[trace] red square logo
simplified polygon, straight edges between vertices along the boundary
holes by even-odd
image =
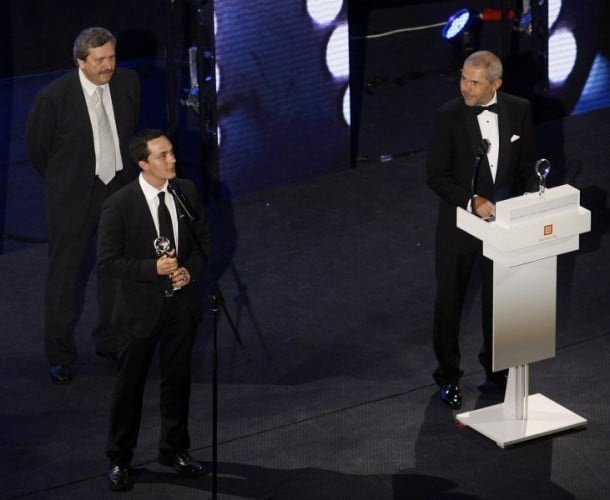
[[[545,236],[549,236],[553,234],[553,225],[551,224],[544,226],[544,234]]]

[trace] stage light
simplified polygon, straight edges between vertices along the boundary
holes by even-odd
[[[578,53],[578,47],[576,41],[572,32],[566,29],[558,29],[549,37],[548,44],[548,74],[549,80],[552,85],[557,85],[562,84],[567,80],[574,68]]]
[[[480,13],[472,9],[468,9],[464,8],[459,10],[452,15],[445,24],[442,31],[442,37],[449,41],[453,41],[461,37],[467,36],[468,33],[480,31],[482,22],[497,22],[502,20],[504,14],[501,9],[484,8]],[[515,10],[511,9],[506,12],[506,18],[511,21],[516,21],[518,25],[531,23],[531,13],[524,13],[523,18],[519,19]]]
[[[461,9],[452,15],[445,24],[442,30],[442,37],[453,45],[453,59],[452,63],[455,68],[461,67],[464,59],[479,48],[481,25],[482,24],[480,15],[475,11],[471,9]]]
[[[442,35],[446,40],[451,41],[455,40],[467,33],[477,25],[480,27],[480,18],[477,12],[473,10],[464,8],[451,15],[442,30]]]
[[[342,102],[342,112],[344,120],[346,125],[350,126],[351,122],[351,106],[350,89],[349,85],[347,85],[344,92]]]
[[[306,5],[306,9],[311,18],[318,24],[323,25],[329,24],[336,18],[343,7],[343,0],[307,0]]]
[[[531,9],[522,13],[520,17],[515,17],[514,24],[514,28],[515,30],[526,34],[531,37],[533,29],[533,14]]]
[[[561,11],[562,4],[562,0],[549,0],[547,4],[548,14],[547,13],[548,19],[548,26],[549,28],[553,26],[557,20]]]
[[[329,71],[334,78],[347,78],[349,75],[349,58],[345,56],[349,53],[349,36],[347,22],[337,26],[332,32],[327,43],[326,50],[326,64]]]

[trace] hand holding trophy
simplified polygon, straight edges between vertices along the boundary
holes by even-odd
[[[153,241],[153,245],[155,252],[158,257],[169,256],[172,252],[172,246],[171,242],[169,238],[163,236],[159,236]],[[162,292],[165,297],[169,297],[173,296],[173,287],[171,279],[166,274],[164,281],[166,285]]]

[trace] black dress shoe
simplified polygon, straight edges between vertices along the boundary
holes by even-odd
[[[52,381],[57,384],[67,384],[71,382],[73,378],[72,373],[70,366],[66,365],[59,364],[57,365],[51,365],[49,371]]]
[[[486,374],[486,378],[485,382],[477,387],[480,392],[482,393],[494,395],[503,395],[505,392],[507,383],[508,371],[504,370],[496,373],[491,372]]]
[[[96,353],[97,356],[102,358],[107,359],[115,363],[119,362],[118,361],[118,355],[116,352],[108,351],[104,351],[96,349],[95,353]]]
[[[441,387],[440,392],[440,396],[441,400],[455,410],[460,409],[462,401],[462,396],[460,390],[458,386],[453,384],[448,384]]]
[[[207,471],[201,462],[195,460],[190,456],[188,452],[180,452],[173,454],[159,453],[158,462],[162,465],[173,467],[179,475],[187,477],[198,477],[207,474]]]
[[[508,370],[501,370],[503,371],[488,373],[486,376],[486,382],[497,385],[499,388],[504,389],[506,388],[508,376]]]
[[[112,463],[107,474],[107,483],[109,488],[113,491],[125,491],[130,490],[133,486],[133,480],[128,466],[113,464]]]

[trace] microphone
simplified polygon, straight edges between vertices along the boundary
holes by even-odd
[[[168,191],[173,195],[174,199],[177,203],[177,206],[180,216],[186,218],[188,222],[193,222],[198,220],[199,216],[191,206],[188,200],[184,194],[180,189],[177,183],[176,184],[173,180],[168,182]]]
[[[479,148],[477,152],[477,157],[481,157],[486,154],[489,150],[491,144],[489,140],[485,138],[481,140],[479,144]]]
[[[488,139],[483,138],[479,143],[479,146],[476,153],[475,162],[473,173],[471,181],[471,199],[475,196],[476,192],[476,185],[479,171],[479,167],[483,156],[487,154],[491,144]]]

